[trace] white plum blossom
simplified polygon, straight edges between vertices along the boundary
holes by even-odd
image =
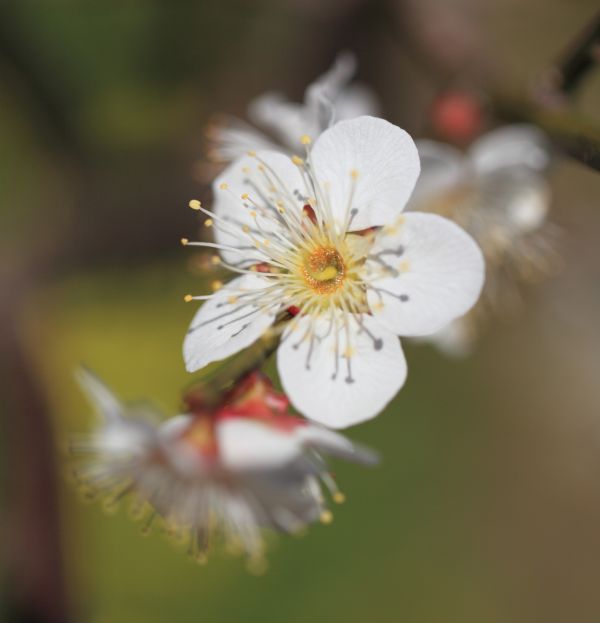
[[[406,362],[397,336],[415,336],[432,334],[469,310],[478,298],[483,283],[484,267],[481,252],[473,239],[454,223],[435,214],[402,213],[419,175],[419,158],[414,143],[405,131],[380,118],[363,117],[338,123],[327,130],[313,144],[305,135],[305,158],[268,151],[252,152],[231,165],[214,182],[214,208],[209,213],[196,200],[189,205],[208,214],[217,242],[183,243],[218,248],[224,266],[240,275],[213,294],[186,298],[206,300],[193,320],[183,345],[187,370],[194,371],[248,347],[273,326],[282,332],[277,358],[280,379],[294,406],[307,417],[334,428],[349,426],[377,415],[406,381]]]
[[[246,553],[250,562],[262,561],[264,529],[293,533],[318,520],[327,523],[333,518],[323,495],[321,483],[329,489],[334,501],[342,503],[344,496],[338,489],[321,456],[321,452],[356,462],[373,465],[378,458],[369,450],[360,448],[339,434],[288,414],[289,401],[281,394],[274,391],[266,378],[257,374],[252,375],[217,408],[176,416],[160,422],[148,407],[135,407],[122,403],[97,377],[86,371],[79,371],[79,381],[102,422],[93,435],[81,438],[72,446],[81,463],[74,470],[84,493],[92,498],[101,497],[108,511],[128,495],[132,502],[132,514],[142,522],[142,532],[147,534],[158,519],[177,540],[188,541],[188,555],[203,563],[215,540]]]
[[[300,137],[306,134],[315,138],[336,121],[349,119],[364,115],[377,115],[378,107],[376,97],[369,88],[361,84],[350,82],[356,70],[356,60],[353,54],[345,52],[339,54],[331,68],[306,89],[303,103],[290,102],[282,93],[268,92],[252,100],[248,108],[248,116],[254,125],[233,117],[225,117],[225,121],[211,124],[208,134],[212,144],[210,154],[215,161],[228,162],[246,154],[250,150],[272,149],[292,153],[301,148]]]
[[[534,281],[554,270],[558,260],[555,248],[557,229],[547,219],[551,196],[546,174],[551,162],[551,152],[547,139],[536,127],[520,124],[501,127],[479,138],[465,154],[448,145],[429,140],[417,141],[422,170],[408,209],[434,213],[450,218],[472,235],[482,249],[486,262],[486,282],[480,301],[472,311],[430,338],[442,351],[452,355],[464,355],[470,351],[482,320],[492,311],[499,312],[510,311],[518,301],[520,283]]]

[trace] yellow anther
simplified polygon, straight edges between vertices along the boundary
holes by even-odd
[[[304,160],[300,157],[296,155],[293,155],[291,158],[292,162],[296,165],[298,166],[302,166],[304,164]]]
[[[211,262],[213,265],[217,265],[221,263],[221,259],[218,255],[215,255],[211,256]]]
[[[244,193],[241,195],[241,199],[244,200],[245,200],[249,199],[249,195],[248,193]]]
[[[358,170],[354,169],[353,168],[350,172],[350,175],[353,180],[354,180],[358,179],[359,175],[359,174]]]
[[[242,172],[247,173],[251,172],[250,171],[250,168],[246,166],[242,167]]]
[[[211,289],[215,292],[219,290],[223,287],[223,284],[220,280],[216,280],[211,283]]]
[[[200,210],[201,206],[201,202],[199,200],[195,199],[189,201],[189,207],[194,210]]]
[[[251,157],[256,157],[256,152],[252,150],[251,150],[247,152],[247,155]]]
[[[321,513],[320,518],[320,522],[326,525],[332,523],[333,519],[333,513],[329,510],[325,510]]]
[[[399,267],[399,271],[402,272],[408,272],[410,269],[410,263],[408,260],[404,260],[400,263]]]
[[[264,246],[269,246],[270,244],[270,240],[266,239],[263,242]]]
[[[205,227],[210,228],[213,224],[213,220],[210,218],[209,218],[204,221],[204,223]]]
[[[353,357],[355,353],[354,349],[350,346],[347,346],[343,353],[342,357],[349,359]]]
[[[232,305],[237,303],[239,299],[238,298],[237,296],[233,295],[232,295],[228,297],[227,302]]]
[[[184,301],[187,302],[191,302],[193,300],[193,296],[190,294],[188,294],[184,296]]]
[[[278,205],[277,209],[279,213],[283,215],[285,213],[285,209],[283,207],[279,206]]]
[[[242,227],[242,231],[245,233],[249,233],[250,229],[250,227],[246,224],[245,223]]]
[[[229,187],[227,183],[224,182],[219,185],[219,189],[223,190],[227,190]]]
[[[312,141],[311,137],[305,134],[306,135],[301,136],[300,140],[301,144],[306,145],[308,145],[312,143]]]
[[[257,212],[253,210],[253,211],[250,212],[250,216],[253,218],[256,218],[257,216]]]
[[[180,241],[183,246],[186,246],[189,242],[190,241],[186,238],[181,238],[181,241]]]
[[[345,494],[341,493],[343,492],[338,491],[333,494],[333,501],[338,504],[341,504],[345,502],[346,498]]]
[[[263,164],[259,164],[258,167],[257,167],[259,171],[264,172],[265,170],[265,168]]]

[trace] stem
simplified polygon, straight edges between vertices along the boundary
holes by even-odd
[[[225,392],[251,372],[261,367],[275,350],[279,344],[281,332],[281,327],[287,319],[287,314],[278,319],[272,328],[265,333],[252,345],[223,364],[212,374],[208,377],[195,382],[184,392],[184,399],[187,404],[199,404],[205,407],[214,407],[220,402]]]

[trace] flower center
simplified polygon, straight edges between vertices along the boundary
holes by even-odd
[[[328,294],[333,292],[340,288],[344,280],[346,269],[343,259],[339,252],[335,248],[319,247],[307,255],[302,266],[302,274],[309,287],[321,294]]]

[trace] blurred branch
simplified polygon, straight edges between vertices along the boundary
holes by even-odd
[[[10,451],[7,462],[8,474],[8,498],[6,540],[3,544],[3,553],[7,554],[8,574],[11,590],[7,606],[11,621],[29,621],[37,623],[64,623],[70,619],[65,586],[59,533],[58,502],[52,431],[45,397],[20,334],[18,321],[23,309],[15,302],[16,296],[7,303],[0,305],[0,318],[2,322],[0,334],[0,388],[5,401],[2,409],[3,427],[8,435],[7,447]],[[20,289],[11,284],[13,293]]]
[[[537,96],[540,101],[545,101],[549,104],[562,105],[566,102],[567,96],[573,95],[582,82],[586,75],[600,60],[600,13],[598,13],[579,35],[573,40],[559,59],[542,77]]]
[[[506,100],[499,98],[496,102],[496,108],[507,116],[511,116],[511,112],[516,118],[534,123],[546,132],[553,142],[575,159],[596,170],[600,170],[600,122],[579,117],[568,105],[573,94],[600,59],[600,13],[598,13],[580,34],[576,36],[556,64],[546,71],[534,89],[530,101]]]
[[[554,109],[541,106],[533,100],[520,99],[515,97],[502,95],[492,95],[492,103],[497,114],[508,121],[525,121],[536,125],[543,130],[554,143],[566,153],[575,159],[595,170],[600,171],[600,124],[583,118],[566,109]]]

